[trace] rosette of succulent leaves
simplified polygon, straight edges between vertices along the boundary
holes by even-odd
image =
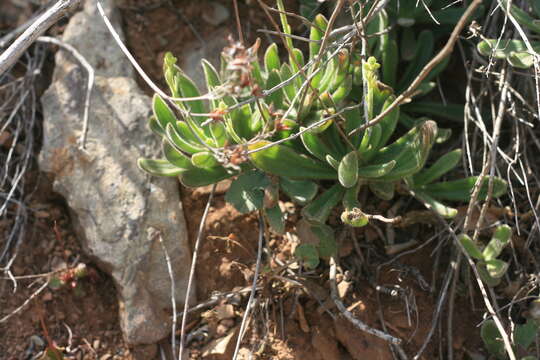
[[[319,244],[303,244],[297,247],[296,255],[304,260],[304,266],[317,267],[320,258],[328,257],[337,252],[333,229],[325,223],[333,210],[339,209],[343,223],[357,228],[369,223],[370,215],[363,212],[358,198],[361,187],[368,188],[376,196],[387,201],[394,198],[396,188],[405,189],[429,208],[447,218],[455,216],[457,211],[442,201],[468,201],[477,178],[471,177],[448,181],[438,181],[457,165],[461,157],[461,150],[453,150],[426,167],[430,151],[437,140],[449,137],[433,120],[405,118],[407,132],[398,131],[398,123],[405,115],[397,106],[378,123],[361,131],[353,131],[374,118],[389,106],[395,98],[394,89],[383,81],[395,85],[396,61],[392,55],[391,42],[388,33],[371,44],[382,65],[373,57],[363,59],[347,47],[347,35],[339,41],[330,40],[326,49],[320,46],[329,22],[321,15],[317,15],[311,27],[308,55],[294,47],[290,38],[286,38],[286,61],[281,59],[276,43],[272,44],[264,51],[262,64],[257,55],[259,43],[247,48],[233,41],[223,52],[220,72],[205,60],[201,61],[210,100],[203,96],[194,83],[176,64],[176,59],[168,53],[164,61],[164,75],[173,97],[195,99],[168,102],[156,94],[153,99],[153,115],[149,121],[149,128],[162,139],[163,159],[138,159],[139,167],[153,176],[177,176],[183,185],[190,187],[206,186],[229,178],[233,179],[225,199],[241,212],[263,211],[271,227],[278,232],[284,232],[284,217],[277,201],[282,194],[302,206],[302,220],[312,234],[319,238]],[[493,197],[506,193],[506,183],[502,179],[494,178]],[[382,11],[371,26],[372,32],[383,26],[387,16]],[[283,33],[292,33],[286,17],[282,16]],[[480,191],[480,199],[487,195],[487,178]]]

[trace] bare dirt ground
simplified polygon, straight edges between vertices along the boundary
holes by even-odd
[[[129,349],[123,341],[117,320],[117,306],[115,290],[111,281],[88,261],[73,233],[66,204],[51,191],[50,180],[34,168],[28,175],[37,191],[29,202],[34,210],[31,228],[14,265],[14,276],[43,274],[64,263],[86,263],[92,275],[82,281],[82,293],[70,289],[46,290],[30,301],[28,306],[0,326],[0,359],[32,359],[45,342],[52,341],[65,350],[65,359],[158,359],[157,346]],[[244,344],[258,359],[392,359],[392,353],[384,341],[360,331],[342,317],[329,300],[328,267],[299,278],[281,276],[278,263],[265,261],[258,300]],[[352,235],[343,236],[340,246],[341,265],[346,273],[339,278],[342,300],[357,318],[376,328],[383,328],[405,340],[404,349],[409,355],[417,352],[430,330],[437,295],[444,276],[448,254],[441,252],[437,239],[422,249],[387,266],[381,266],[378,278],[373,277],[379,265],[385,262],[382,232],[370,225]],[[257,248],[258,224],[255,215],[242,215],[226,204],[222,192],[215,199],[207,222],[196,273],[198,299],[203,302],[217,292],[226,293],[248,288],[253,276]],[[166,50],[179,54],[190,50],[182,45],[197,38],[187,25],[180,27],[181,31],[170,32],[171,24],[183,21],[165,5],[149,9],[140,1],[132,1],[122,12],[129,45],[142,65],[155,80],[162,80],[159,54]],[[190,358],[230,359],[236,333],[245,309],[246,295],[237,295],[192,314],[188,325]],[[483,311],[474,309],[466,289],[458,289],[455,305],[453,345],[457,359],[464,358],[467,350],[482,347],[476,325]],[[11,282],[4,279],[0,283],[0,318],[10,314],[28,299],[37,289],[34,279],[19,280],[15,293]],[[184,207],[192,243],[208,196],[208,189],[182,189]],[[211,31],[201,18],[207,2],[173,1],[197,31]],[[256,36],[255,29],[266,21],[256,4],[241,7],[241,16],[252,40]],[[272,236],[266,240],[271,253],[284,262],[290,260],[293,244],[289,238]],[[421,359],[438,359],[446,329],[435,329],[433,339]],[[396,231],[396,237],[413,235],[422,243],[437,231],[423,225]],[[0,26],[3,31],[31,14],[31,7]],[[289,210],[288,229],[293,231],[299,212],[289,203],[284,203]],[[379,202],[369,213],[384,212],[389,205]],[[382,290],[404,288],[403,295]],[[227,21],[228,28],[235,29],[234,16]],[[232,12],[231,1],[222,1]],[[294,11],[295,2],[286,4]],[[166,41],[156,41],[160,34]],[[377,292],[376,285],[385,287]]]

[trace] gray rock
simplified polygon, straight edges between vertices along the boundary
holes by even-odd
[[[170,332],[171,284],[164,253],[157,234],[161,233],[164,245],[171,260],[175,283],[175,298],[180,305],[185,297],[191,256],[188,241],[187,232],[176,179],[149,177],[137,168],[136,161],[139,156],[153,157],[160,154],[158,139],[148,131],[146,123],[151,111],[151,100],[139,90],[134,80],[127,77],[106,77],[118,70],[120,74],[132,74],[125,68],[114,70],[105,66],[96,77],[91,100],[88,137],[85,150],[79,150],[78,141],[81,132],[86,83],[86,72],[68,57],[59,53],[56,58],[55,80],[42,97],[44,120],[44,143],[39,159],[40,168],[54,177],[54,189],[65,197],[70,209],[77,234],[85,249],[101,268],[112,276],[116,286],[120,304],[120,323],[127,342],[131,344],[152,344],[165,337]],[[112,40],[109,35],[94,36],[96,40],[91,51],[102,54],[108,60],[122,57],[118,49],[110,47]],[[84,12],[76,16],[77,23],[88,24],[92,16]],[[69,32],[64,36],[72,42],[73,36]],[[113,12],[110,1],[104,1]],[[110,64],[114,69],[118,64]]]
[[[227,39],[229,32],[226,28],[222,28],[207,34],[202,34],[204,38],[204,46],[197,40],[194,41],[185,45],[185,48],[190,50],[179,57],[179,64],[182,69],[196,84],[202,92],[207,92],[203,69],[201,65],[201,60],[204,59],[208,60],[219,72],[220,70],[220,55],[224,47],[230,45]]]
[[[74,46],[94,68],[96,76],[124,76],[129,77],[133,76],[134,71],[129,61],[121,51],[109,32],[104,22],[97,9],[97,1],[85,1],[83,12],[79,12],[72,17],[67,25],[63,35],[63,41]],[[122,27],[119,13],[112,0],[101,1],[106,15],[116,30],[122,34]],[[57,58],[57,62],[65,62],[65,59],[72,56],[66,53],[60,52]]]

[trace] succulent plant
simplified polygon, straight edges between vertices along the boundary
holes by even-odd
[[[176,59],[170,54],[165,55],[164,66],[165,78],[173,96],[184,100],[171,102],[173,109],[159,94],[153,97],[153,112],[148,125],[162,140],[164,159],[138,159],[139,167],[152,175],[177,176],[185,186],[194,187],[209,185],[227,178],[235,178],[225,198],[241,212],[262,210],[271,226],[278,231],[284,231],[283,216],[277,202],[280,191],[302,206],[303,224],[307,232],[320,240],[314,244],[303,244],[297,248],[297,256],[304,259],[306,266],[316,267],[320,259],[336,252],[333,230],[325,223],[334,208],[342,209],[341,221],[351,226],[365,226],[370,216],[364,213],[357,197],[362,186],[368,187],[376,196],[386,200],[393,199],[396,184],[403,182],[425,203],[436,209],[445,206],[439,200],[462,200],[470,194],[476,178],[436,184],[431,183],[457,164],[455,151],[429,169],[422,171],[432,147],[441,133],[434,121],[421,119],[410,125],[410,130],[400,136],[395,133],[401,114],[401,107],[394,108],[378,123],[362,132],[353,131],[385,110],[395,99],[392,88],[379,80],[380,65],[373,56],[365,60],[359,59],[343,47],[320,49],[328,21],[321,15],[317,15],[311,28],[308,58],[287,39],[288,61],[282,62],[276,44],[271,44],[265,51],[263,64],[259,64],[257,54],[259,42],[248,48],[233,40],[223,53],[220,73],[208,62],[202,61],[209,96],[203,96],[192,81],[176,64]],[[501,195],[507,186],[498,178],[496,187],[495,196]],[[291,33],[286,17],[281,16],[283,32]],[[380,55],[384,60],[387,49],[382,48]],[[361,86],[361,93],[353,91],[353,86]],[[445,216],[456,215],[450,210],[446,210]]]
[[[477,49],[483,56],[492,57],[498,59],[505,59],[511,66],[522,69],[531,68],[534,64],[534,56],[540,52],[540,41],[529,41],[530,48],[524,40],[510,39],[485,39],[477,44]],[[514,17],[519,24],[538,36],[540,33],[540,2],[536,0],[528,2],[531,11],[525,11],[514,4],[509,4],[507,0],[499,0],[502,9],[509,9],[510,14]],[[535,18],[531,15],[535,15],[539,18]]]
[[[487,285],[492,287],[498,285],[508,268],[508,263],[497,258],[501,253],[505,246],[509,244],[512,232],[511,228],[505,224],[497,228],[489,242],[482,251],[479,249],[478,245],[474,243],[472,239],[465,234],[460,235],[459,240],[465,250],[469,256],[477,260],[476,267],[481,278]]]

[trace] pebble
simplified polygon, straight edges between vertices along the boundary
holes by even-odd
[[[93,341],[92,346],[95,350],[98,350],[100,346],[100,344],[101,344],[99,339],[97,339]]]

